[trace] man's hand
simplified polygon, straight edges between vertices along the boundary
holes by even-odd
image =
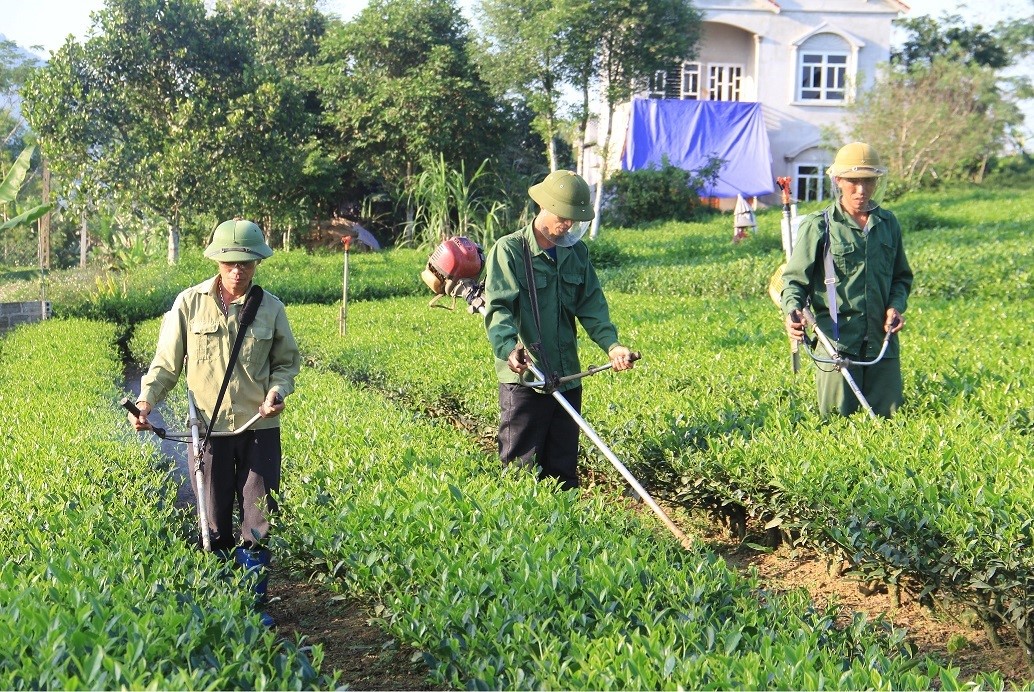
[[[507,364],[512,372],[522,375],[528,368],[527,357],[526,352],[523,346],[518,345],[510,353],[507,359]]]
[[[265,399],[259,408],[260,415],[264,418],[270,418],[278,415],[284,410],[285,406],[283,399],[276,390],[270,390]]]
[[[886,309],[886,314],[884,328],[886,333],[895,333],[900,331],[904,326],[905,322],[903,317],[899,311],[895,308],[891,307]]]
[[[147,419],[148,414],[153,410],[151,406],[147,401],[136,401],[135,405],[141,415],[135,416],[132,412],[128,413],[128,419],[136,431],[149,430],[153,428]]]
[[[795,341],[802,341],[805,337],[803,317],[801,311],[795,309],[788,314],[785,319],[785,327],[790,340]]]
[[[607,353],[613,370],[618,371],[628,370],[634,368],[634,362],[631,355],[631,351],[627,347],[620,345],[616,345]]]

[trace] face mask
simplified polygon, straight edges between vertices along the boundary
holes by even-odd
[[[877,180],[877,182],[870,197],[866,208],[860,211],[868,212],[873,210],[881,205],[887,189],[887,175],[881,175]],[[836,176],[830,175],[831,186],[834,197],[837,202],[841,202],[842,192],[836,181]],[[850,174],[842,174],[838,177],[849,178]]]
[[[581,240],[587,231],[590,225],[590,221],[575,221],[569,231],[555,241],[556,245],[564,247],[571,247]]]

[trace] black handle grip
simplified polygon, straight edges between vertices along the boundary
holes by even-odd
[[[641,359],[642,357],[641,352],[630,352],[629,360],[633,362]]]
[[[132,414],[138,418],[141,414],[139,408],[127,397],[125,397],[121,400],[120,405]],[[163,428],[151,426],[151,428],[155,435],[164,439],[167,431]]]

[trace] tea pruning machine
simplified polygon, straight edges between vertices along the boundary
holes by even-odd
[[[421,276],[425,283],[435,294],[428,306],[447,307],[436,304],[445,296],[451,297],[454,306],[457,298],[462,298],[468,303],[468,313],[485,315],[486,305],[484,296],[485,284],[478,278],[484,266],[484,254],[479,245],[464,237],[452,237],[443,242],[433,251]],[[558,388],[563,384],[611,369],[612,365],[591,366],[584,371],[566,376],[546,375],[528,354],[528,350],[520,343],[517,348],[534,379],[522,381],[522,385],[550,394],[654,513],[686,550],[692,549],[692,542],[677,526],[592,428],[561,394]],[[640,353],[632,353],[632,360],[641,359]]]

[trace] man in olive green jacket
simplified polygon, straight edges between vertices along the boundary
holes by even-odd
[[[499,382],[500,424],[498,436],[499,452],[504,467],[514,463],[522,467],[540,466],[540,478],[556,478],[564,489],[577,488],[578,425],[552,396],[519,383],[529,368],[524,358],[529,356],[548,378],[580,373],[575,320],[607,355],[615,371],[633,367],[630,350],[619,343],[617,329],[610,320],[608,305],[584,243],[579,242],[594,214],[588,186],[582,178],[569,171],[556,171],[529,189],[529,195],[541,208],[531,225],[502,238],[493,245],[487,260],[485,324],[495,359],[495,369]],[[581,403],[580,379],[558,386],[558,391],[580,413]],[[539,315],[536,321],[525,263],[525,252],[530,257]]]
[[[136,430],[150,429],[147,416],[173,388],[185,368],[188,389],[193,393],[199,413],[215,431],[233,432],[259,412],[261,419],[239,435],[211,437],[204,452],[204,478],[212,549],[222,554],[234,548],[234,559],[246,569],[260,574],[254,589],[261,603],[265,596],[270,553],[263,545],[269,530],[269,515],[278,509],[273,494],[278,491],[281,474],[281,448],[279,414],[285,409],[284,399],[294,391],[294,380],[300,369],[300,354],[281,300],[265,291],[253,321],[246,327],[240,352],[215,421],[211,419],[240,325],[241,312],[260,261],[273,255],[257,225],[249,221],[237,219],[219,224],[204,255],[218,263],[219,274],[180,293],[162,323],[155,356],[142,381],[137,406],[141,416],[129,416]],[[234,533],[234,510],[240,513],[240,533]],[[263,620],[269,625],[273,621],[263,612]]]
[[[878,355],[886,333],[897,334],[902,328],[913,276],[903,245],[901,228],[893,213],[880,207],[885,171],[875,150],[865,143],[852,143],[841,148],[828,172],[833,182],[835,201],[826,209],[803,217],[797,240],[783,274],[782,304],[788,336],[799,341],[804,335],[800,309],[810,306],[824,335],[836,340],[839,353],[854,360],[871,360]],[[903,388],[897,335],[891,337],[885,357],[873,366],[850,366],[849,372],[876,414],[889,418],[903,402]],[[820,413],[824,418],[835,412],[846,416],[858,410],[859,402],[840,372],[820,364],[815,371]],[[827,299],[825,260],[827,248],[834,268],[836,325]]]

